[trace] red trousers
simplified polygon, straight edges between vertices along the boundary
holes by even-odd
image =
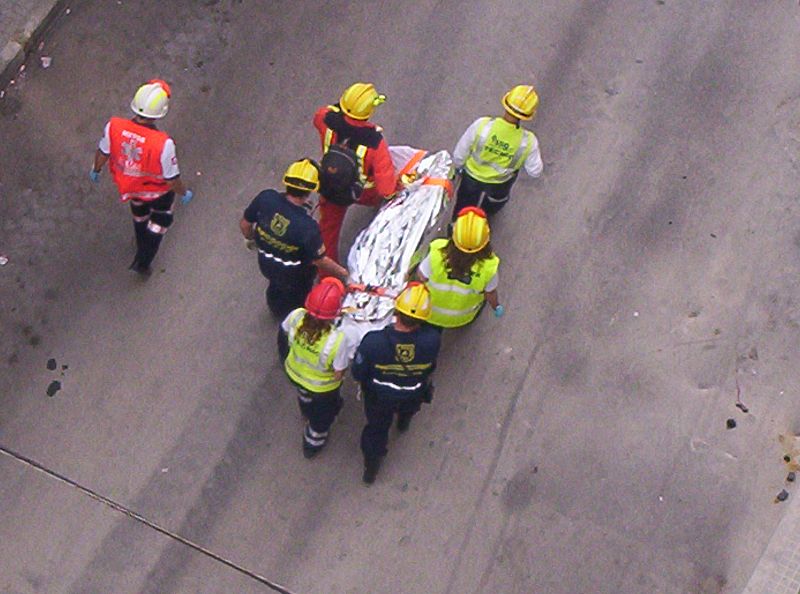
[[[339,205],[328,201],[320,195],[319,206],[320,217],[319,224],[323,243],[326,249],[326,255],[339,263],[339,238],[342,226],[348,206]],[[376,192],[374,188],[369,188],[364,191],[356,204],[367,206],[377,206],[381,200],[381,196]]]

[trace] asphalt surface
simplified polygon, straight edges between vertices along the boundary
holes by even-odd
[[[741,591],[787,506],[773,503],[786,475],[779,434],[800,431],[797,405],[800,247],[797,215],[800,85],[790,75],[800,58],[798,6],[789,3],[603,2],[548,1],[347,3],[142,0],[138,2],[75,2],[48,35],[50,69],[34,67],[0,102],[0,252],[10,259],[0,270],[0,443],[297,593],[731,593]],[[310,115],[354,80],[373,80],[390,98],[376,115],[391,143],[450,149],[473,118],[498,111],[500,95],[512,84],[533,81],[542,102],[534,124],[547,166],[542,180],[520,179],[511,203],[493,222],[493,245],[502,258],[500,295],[508,314],[447,335],[437,374],[437,394],[401,439],[395,433],[376,485],[362,486],[358,436],[364,418],[350,397],[324,454],[310,462],[302,459],[300,415],[273,348],[276,325],[265,312],[262,279],[237,230],[241,211],[260,189],[274,185],[291,159],[320,152]],[[0,592],[268,592],[269,588],[8,457],[0,457]],[[87,174],[103,124],[111,114],[124,114],[136,85],[156,75],[171,82],[175,98],[163,126],[176,138],[184,178],[198,196],[177,215],[146,283],[125,270],[133,254],[131,221],[107,177],[92,187]],[[349,217],[345,240],[370,218],[362,208]],[[735,408],[737,385],[750,413]],[[48,397],[54,379],[63,389]]]

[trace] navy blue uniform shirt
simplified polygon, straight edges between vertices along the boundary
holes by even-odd
[[[364,389],[380,397],[395,399],[401,399],[421,396],[426,387],[429,375],[434,371],[440,345],[441,337],[439,332],[430,326],[424,325],[411,332],[399,332],[391,325],[383,329],[369,332],[363,338],[357,350],[352,368],[353,377],[361,383]]]
[[[291,203],[284,194],[271,189],[260,192],[244,211],[244,220],[255,224],[255,239],[259,252],[259,263],[262,271],[267,277],[299,274],[306,275],[312,263],[324,255],[324,248],[318,224],[303,207]]]

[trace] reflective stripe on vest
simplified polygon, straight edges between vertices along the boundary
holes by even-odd
[[[299,308],[291,313],[288,322],[289,329],[288,334],[290,350],[285,363],[285,371],[292,380],[310,392],[318,393],[331,391],[339,387],[343,380],[336,380],[333,365],[334,359],[343,342],[344,334],[338,330],[334,329],[324,332],[314,344],[310,345],[297,338],[297,331],[307,311],[303,308]]]
[[[470,176],[479,181],[487,183],[502,183],[508,181],[523,165],[533,148],[533,133],[520,127],[510,123],[501,118],[487,118],[481,119],[475,134],[465,165],[466,169]]]
[[[170,190],[169,183],[164,179],[161,163],[161,156],[165,144],[169,137],[166,133],[122,118],[112,117],[109,124],[110,153],[109,167],[119,192],[122,201],[134,200],[153,201]]]
[[[364,189],[374,187],[374,181],[368,180],[365,170],[365,157],[368,150],[368,147],[364,145],[358,145],[354,151],[359,161],[359,183]],[[323,141],[323,155],[327,152],[333,141],[334,131],[330,128],[326,128]],[[335,106],[328,106],[330,110],[337,112],[341,111]]]
[[[442,250],[449,241],[445,239],[433,240],[430,246],[431,276],[426,283],[431,294],[432,312],[429,322],[434,325],[447,328],[463,326],[475,318],[485,298],[484,293],[486,286],[496,273],[499,265],[499,257],[493,254],[489,259],[478,262],[472,267],[472,278],[469,284],[448,278],[448,272],[445,266]]]

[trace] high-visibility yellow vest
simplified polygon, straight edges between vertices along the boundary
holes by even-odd
[[[285,370],[290,379],[309,391],[317,393],[328,392],[341,386],[342,380],[335,379],[335,371],[333,367],[333,361],[338,351],[342,346],[344,335],[341,331],[334,329],[324,332],[314,344],[308,344],[297,337],[297,330],[306,313],[305,308],[299,308],[290,313],[288,336],[290,350],[285,362]]]
[[[368,180],[365,169],[365,157],[369,147],[362,145],[357,145],[355,152],[358,158],[359,164],[359,182],[362,188],[368,188],[374,187],[374,181]],[[334,132],[331,128],[326,128],[323,141],[323,155],[328,152],[329,147],[332,144]],[[342,110],[335,105],[329,105],[328,108],[332,111],[339,112]],[[336,139],[340,141],[345,139]]]
[[[480,261],[473,265],[471,280],[469,284],[448,277],[448,272],[445,265],[442,249],[449,241],[445,239],[437,239],[430,244],[431,276],[426,283],[431,294],[432,312],[428,322],[437,326],[448,328],[460,327],[470,322],[476,317],[485,298],[484,293],[485,288],[497,271],[500,260],[494,253],[489,259]]]
[[[476,180],[487,183],[502,183],[508,181],[520,169],[531,152],[535,143],[535,138],[532,132],[514,124],[508,122],[502,118],[494,118],[486,117],[480,119],[465,165],[466,172]]]

